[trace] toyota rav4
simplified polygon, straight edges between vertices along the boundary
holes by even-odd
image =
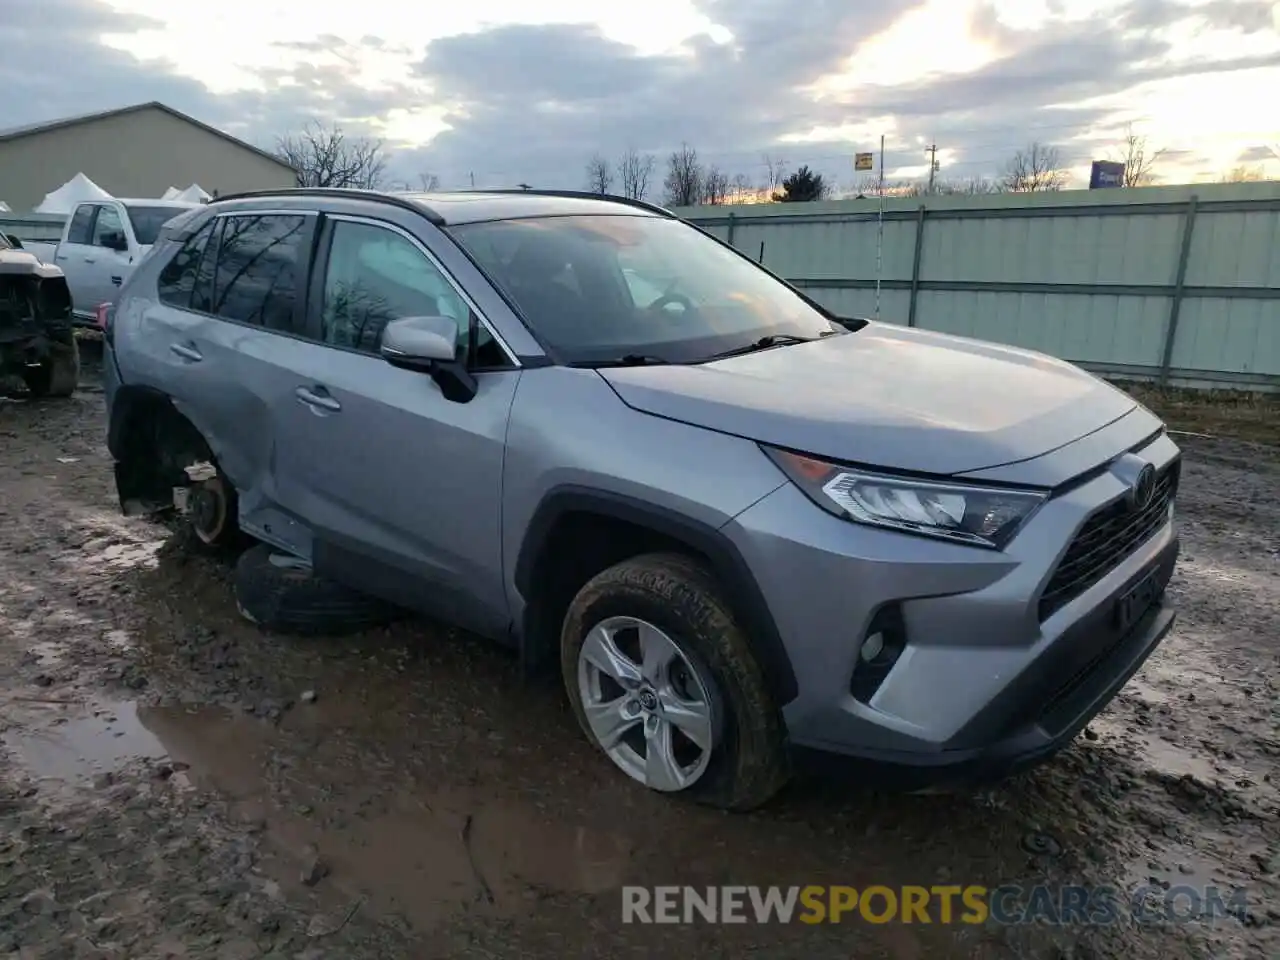
[[[772,797],[799,756],[842,758],[863,776],[894,773],[919,786],[999,776],[1053,754],[1105,706],[1168,632],[1175,617],[1163,598],[1178,552],[1173,513],[1181,458],[1159,419],[1124,393],[1069,363],[1024,350],[895,325],[838,317],[737,251],[658,207],[620,199],[535,191],[413,195],[315,189],[227,197],[175,219],[123,289],[105,331],[110,444],[125,512],[173,508],[176,487],[202,540],[248,533],[321,577],[515,646],[528,666],[555,661],[585,735],[626,775],[651,788],[742,810]]]

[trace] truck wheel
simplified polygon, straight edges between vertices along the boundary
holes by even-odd
[[[80,367],[78,344],[72,333],[51,343],[48,355],[38,366],[25,368],[22,376],[27,389],[34,398],[59,397],[70,397],[77,387]]]
[[[382,625],[394,619],[398,611],[382,601],[319,576],[298,559],[265,544],[259,544],[242,553],[236,564],[233,580],[237,609],[244,618],[268,631],[297,635],[335,635],[356,632],[370,627]]]
[[[562,675],[573,709],[588,738],[631,778],[657,791],[678,794],[721,809],[750,810],[770,800],[789,779],[782,721],[746,635],[735,620],[712,575],[701,563],[680,554],[651,554],[625,561],[598,574],[575,597],[565,618],[561,640]]]

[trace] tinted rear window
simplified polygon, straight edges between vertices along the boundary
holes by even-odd
[[[152,207],[128,205],[126,209],[138,244],[148,246],[156,243],[163,224],[186,211],[181,207]]]

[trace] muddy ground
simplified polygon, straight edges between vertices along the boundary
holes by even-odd
[[[409,623],[339,641],[266,637],[235,614],[225,561],[204,556],[162,526],[120,517],[113,499],[101,392],[87,363],[82,391],[69,401],[0,400],[0,957],[123,958],[330,958],[748,956],[761,958],[1280,957],[1280,450],[1219,437],[1190,437],[1180,511],[1186,552],[1171,589],[1182,613],[1175,633],[1090,730],[1054,762],[991,791],[929,796],[881,795],[830,782],[798,781],[769,809],[747,816],[727,816],[641,792],[586,746],[554,684],[524,683],[508,653],[428,623]],[[1102,884],[1129,894],[1145,886],[1216,888],[1223,903],[1242,890],[1239,915],[1179,923],[1134,920],[1126,908],[1114,925],[707,925],[639,926],[620,923],[621,884],[765,884]]]

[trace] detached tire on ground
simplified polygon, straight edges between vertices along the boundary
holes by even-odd
[[[233,581],[238,610],[246,619],[271,632],[301,635],[332,635],[349,633],[384,624],[395,618],[397,610],[382,601],[319,576],[295,558],[263,543],[244,552],[237,561]]]
[[[77,388],[80,367],[78,342],[72,333],[51,343],[48,355],[39,366],[27,368],[21,376],[33,399],[70,397]]]
[[[625,561],[598,574],[583,587],[569,607],[561,636],[561,667],[566,690],[578,720],[589,739],[633,779],[653,789],[680,795],[723,810],[749,810],[768,802],[786,783],[789,772],[781,717],[746,634],[734,617],[712,573],[695,559],[679,554],[651,554]]]

